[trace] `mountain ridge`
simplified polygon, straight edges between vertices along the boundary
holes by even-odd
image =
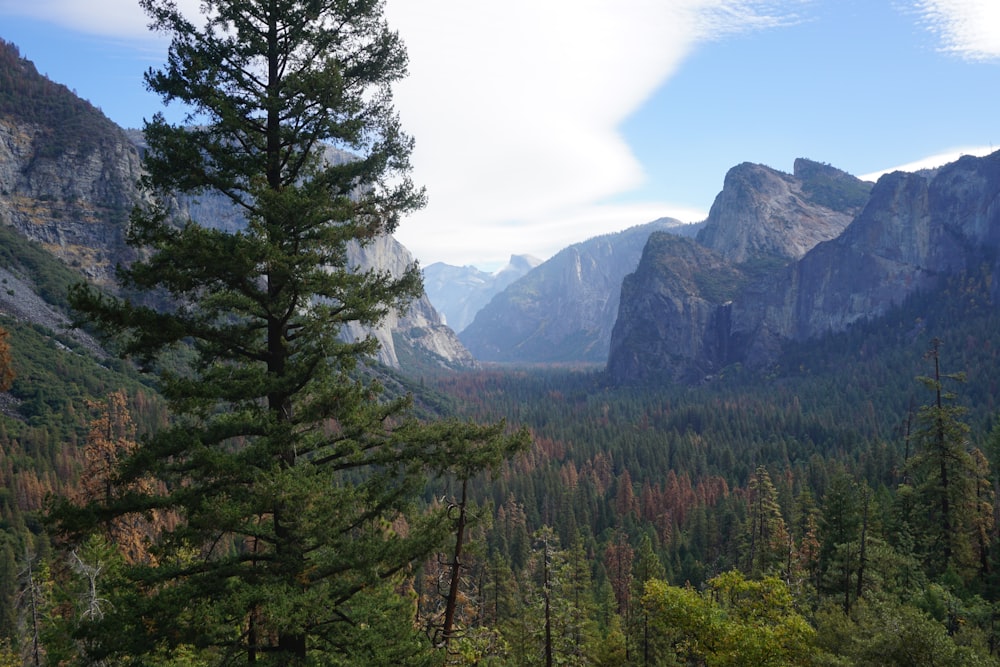
[[[968,156],[931,172],[912,173],[896,172],[883,176],[873,187],[864,207],[838,236],[820,242],[800,257],[755,275],[745,275],[743,284],[727,296],[697,302],[702,315],[678,326],[674,313],[655,304],[705,296],[664,279],[675,256],[652,253],[623,286],[622,315],[616,325],[607,367],[610,381],[623,384],[662,380],[698,382],[735,363],[759,368],[773,362],[787,342],[800,342],[843,331],[856,322],[879,317],[911,295],[936,288],[942,278],[984,267],[995,279],[1000,270],[1000,154],[979,158]],[[993,303],[1000,300],[996,279],[991,282]],[[667,333],[658,340],[650,331]]]

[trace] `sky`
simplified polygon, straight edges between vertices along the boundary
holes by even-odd
[[[1000,143],[1000,4],[991,0],[386,0],[386,17],[409,49],[409,76],[395,88],[395,103],[405,130],[414,137],[413,179],[428,190],[428,207],[404,220],[395,235],[424,266],[440,261],[495,271],[514,253],[545,259],[571,244],[666,216],[693,223],[705,219],[730,167],[749,161],[791,173],[795,157],[810,158],[872,180],[888,171],[940,165],[964,154],[985,155]],[[142,73],[164,63],[166,38],[149,32],[136,0],[0,0],[0,37],[17,45],[42,73],[92,102],[122,127],[138,127],[164,106],[143,86]],[[176,0],[195,19],[200,0]],[[180,110],[167,107],[168,118],[180,120]]]

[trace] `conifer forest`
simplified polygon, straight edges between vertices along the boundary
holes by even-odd
[[[352,268],[345,247],[391,233],[425,202],[425,192],[409,178],[412,141],[392,106],[392,84],[407,75],[406,49],[383,17],[382,0],[205,0],[203,16],[185,16],[171,0],[139,0],[154,28],[170,40],[169,58],[146,76],[149,89],[190,110],[189,123],[174,126],[159,114],[147,123],[142,200],[127,225],[137,259],[119,271],[116,291],[77,281],[4,236],[4,252],[30,262],[78,322],[114,355],[86,355],[75,341],[6,316],[0,318],[0,602],[0,665],[287,666],[533,666],[1000,665],[1000,372],[1000,324],[989,273],[971,269],[846,332],[787,345],[776,363],[760,369],[731,365],[703,384],[614,385],[599,365],[483,365],[468,371],[428,366],[405,375],[370,361],[378,341],[340,335],[350,322],[370,326],[423,292],[417,265],[400,276]],[[223,196],[246,221],[238,233],[176,218],[176,194]],[[323,158],[329,145],[357,156],[334,163]]]

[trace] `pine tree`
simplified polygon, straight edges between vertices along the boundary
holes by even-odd
[[[370,645],[369,622],[383,605],[399,608],[386,591],[411,564],[442,544],[451,527],[441,515],[414,511],[427,473],[472,475],[525,445],[525,435],[506,436],[503,424],[483,426],[462,422],[419,423],[410,413],[408,397],[389,397],[362,362],[378,348],[374,338],[348,339],[341,335],[351,322],[369,327],[422,292],[416,264],[399,277],[378,270],[359,272],[347,263],[348,243],[367,243],[394,230],[402,215],[422,206],[425,197],[408,179],[411,140],[402,132],[391,102],[391,85],[405,74],[406,56],[400,38],[384,23],[382,0],[204,0],[201,26],[169,0],[140,0],[154,27],[172,37],[166,66],[147,73],[148,88],[190,110],[189,127],[173,126],[159,113],[145,126],[148,204],[133,213],[128,238],[142,257],[118,275],[128,298],[108,298],[83,285],[72,292],[72,305],[106,332],[117,334],[123,352],[157,373],[174,421],[148,439],[118,466],[119,484],[131,492],[93,501],[80,512],[65,502],[54,511],[62,530],[72,536],[128,513],[175,512],[181,520],[156,541],[153,563],[135,565],[105,618],[83,625],[94,660],[117,661],[195,645],[211,663],[335,664]],[[177,221],[171,203],[177,195],[211,194],[228,200],[246,223],[238,232],[215,229],[205,220]],[[129,486],[149,474],[156,480],[147,489]]]
[[[918,377],[919,381],[934,393],[933,402],[920,408],[917,415],[917,429],[914,435],[916,450],[910,464],[918,496],[926,513],[923,550],[929,573],[940,574],[950,569],[957,571],[976,565],[968,535],[970,519],[976,515],[976,492],[981,471],[970,453],[968,439],[969,427],[962,419],[967,410],[954,402],[956,395],[945,388],[945,381],[964,382],[962,373],[942,374],[940,367],[940,340],[934,339],[926,357],[932,361],[934,374],[930,377]]]
[[[746,571],[753,576],[773,574],[786,564],[790,546],[788,534],[775,488],[768,472],[764,466],[758,466],[750,480],[749,487],[749,513],[746,540]]]

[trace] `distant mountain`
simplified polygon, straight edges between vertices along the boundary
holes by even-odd
[[[65,286],[82,278],[113,290],[115,265],[131,262],[135,253],[124,241],[129,213],[141,196],[136,186],[142,172],[141,155],[144,147],[140,131],[123,131],[92,105],[38,73],[33,64],[21,56],[16,46],[0,40],[0,227],[20,234],[5,241],[0,263],[9,287],[0,291],[0,314],[48,327],[56,323],[65,328]],[[464,367],[476,363],[452,331],[445,326],[429,301],[425,298],[412,303],[406,314],[392,313],[374,334],[383,344],[378,360],[391,367]],[[178,197],[177,210],[213,227],[234,232],[246,222],[221,196]],[[351,261],[360,267],[396,271],[413,259],[407,250],[392,238],[377,239],[366,248],[351,247]],[[31,253],[49,253],[63,262],[71,278],[59,278],[60,289],[46,289],[51,280],[51,265]],[[331,150],[329,160],[350,159],[345,153]],[[31,268],[44,265],[45,276]]]
[[[455,266],[439,262],[423,268],[425,290],[431,302],[444,317],[446,324],[459,334],[471,323],[476,315],[496,294],[540,264],[541,260],[529,255],[512,255],[507,265],[493,273],[488,273],[473,266]]]
[[[650,233],[672,229],[682,223],[672,219],[660,219],[622,232],[600,236],[566,248],[519,279],[493,298],[475,317],[474,321],[460,333],[460,339],[478,360],[512,362],[605,362],[607,355],[611,332],[617,315],[621,280],[635,268]]]
[[[861,185],[836,174],[837,192],[815,188],[804,206],[798,194],[774,187],[772,174],[766,181],[726,181],[743,192],[742,202],[756,202],[752,211],[734,207],[728,217],[720,215],[715,229],[726,228],[723,235],[698,234],[698,244],[652,235],[637,271],[624,281],[619,319],[615,326],[607,368],[612,380],[619,383],[663,381],[697,382],[734,363],[758,367],[774,362],[787,342],[811,340],[846,329],[854,323],[877,318],[915,293],[935,290],[945,278],[969,271],[987,274],[995,305],[1000,299],[1000,152],[982,158],[966,157],[932,172],[890,174],[882,177],[865,198],[865,204],[853,221],[834,237],[816,244],[793,260],[804,239],[818,239],[832,229],[826,223],[837,218],[823,213],[836,206],[849,213],[860,199]],[[716,201],[740,200],[724,192]],[[760,210],[780,210],[782,214],[756,215]],[[846,190],[857,192],[846,199],[838,196]],[[779,257],[779,262],[761,262],[765,257]],[[791,230],[795,230],[795,243],[787,243]],[[686,259],[700,253],[696,262]]]

